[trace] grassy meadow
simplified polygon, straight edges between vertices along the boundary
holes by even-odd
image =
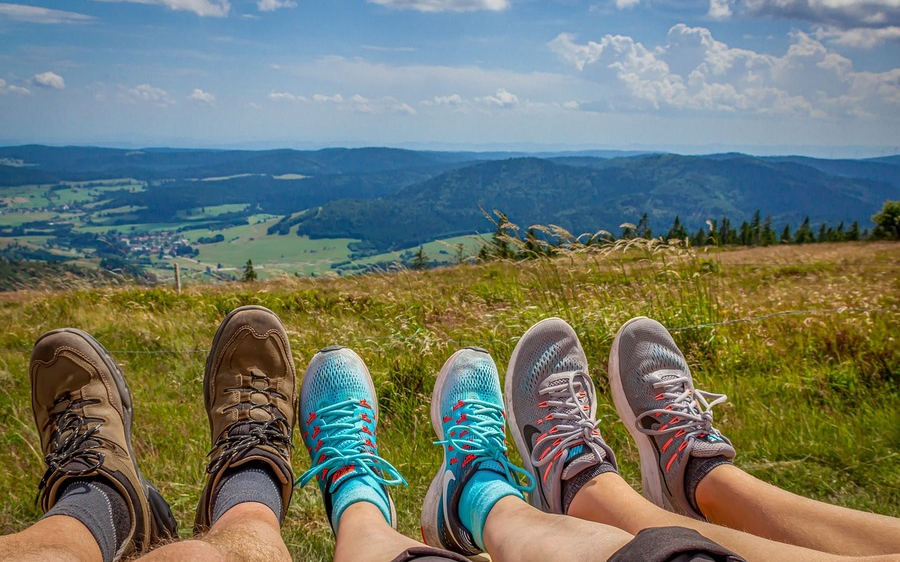
[[[441,365],[459,346],[478,345],[491,350],[502,375],[519,336],[534,322],[553,315],[569,320],[581,337],[597,387],[603,434],[619,458],[621,474],[636,487],[641,486],[637,450],[615,413],[605,372],[614,332],[628,319],[639,314],[655,317],[669,327],[690,362],[698,388],[728,394],[729,402],[714,409],[716,424],[737,446],[736,464],[764,480],[800,494],[850,507],[900,516],[900,247],[895,243],[842,243],[707,252],[640,241],[590,249],[574,246],[560,257],[522,262],[500,262],[329,279],[284,277],[250,284],[189,285],[180,296],[170,287],[91,288],[74,285],[67,291],[26,291],[0,296],[0,393],[0,487],[6,499],[0,507],[0,533],[19,531],[41,516],[33,498],[44,468],[30,406],[27,366],[32,343],[43,331],[64,326],[76,326],[94,334],[121,364],[135,396],[135,448],[145,475],[156,483],[172,506],[185,537],[189,535],[203,479],[210,436],[201,397],[204,359],[219,321],[235,306],[259,303],[277,312],[287,326],[299,374],[317,349],[330,344],[348,344],[362,356],[373,374],[380,401],[380,452],[398,468],[411,485],[393,491],[402,533],[418,538],[419,514],[426,489],[441,459],[428,418],[430,393]],[[330,560],[334,542],[315,484],[295,490],[283,535],[296,560]],[[298,431],[293,464],[297,478],[310,465]]]

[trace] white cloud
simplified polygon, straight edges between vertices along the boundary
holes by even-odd
[[[639,4],[641,0],[615,0],[616,7],[620,10],[633,8]]]
[[[13,20],[31,23],[48,24],[69,24],[90,23],[96,20],[94,17],[78,13],[72,12],[49,9],[40,7],[6,3],[0,3],[0,17],[5,17]]]
[[[229,0],[92,0],[97,2],[118,3],[133,3],[153,5],[160,5],[176,11],[185,11],[192,12],[202,17],[225,17],[229,14],[231,6]]]
[[[196,101],[208,104],[209,105],[215,106],[217,101],[214,95],[210,93],[206,92],[199,88],[195,88],[192,92],[187,99],[191,101]]]
[[[288,92],[273,92],[268,95],[269,99],[273,101],[303,102],[306,103],[310,101],[304,96],[297,96]]]
[[[419,50],[414,47],[391,47],[372,45],[361,45],[361,48],[372,51],[381,52],[415,52]]]
[[[508,92],[505,88],[501,88],[496,91],[496,94],[478,98],[478,101],[491,105],[503,108],[511,108],[516,106],[520,103],[518,98],[515,94]]]
[[[452,94],[445,96],[436,96],[428,103],[434,105],[456,107],[462,106],[464,102],[463,98],[458,94]]]
[[[692,110],[714,112],[741,112],[766,115],[797,115],[816,118],[868,115],[894,120],[900,115],[900,69],[879,73],[854,72],[852,61],[828,48],[814,37],[801,32],[791,33],[791,44],[783,56],[775,56],[731,47],[715,39],[708,29],[680,24],[670,29],[665,44],[650,48],[628,37],[607,35],[597,42],[578,43],[572,35],[561,34],[549,44],[563,59],[580,71],[580,75],[596,84],[595,101],[581,107],[602,110]]]
[[[367,0],[368,2],[397,9],[410,9],[422,12],[459,12],[482,11],[501,11],[506,9],[510,5],[508,0]]]
[[[60,90],[65,89],[65,82],[63,78],[53,72],[47,71],[33,76],[32,83],[41,87]]]
[[[146,84],[142,84],[130,89],[124,89],[123,93],[126,99],[134,103],[141,102],[151,103],[160,107],[167,107],[175,103],[165,90]]]
[[[717,19],[724,19],[729,17],[733,14],[729,5],[729,0],[710,0],[708,15],[710,18]]]
[[[833,27],[819,27],[814,33],[816,38],[840,45],[856,48],[870,49],[880,44],[888,42],[900,42],[900,26],[891,26],[882,28],[855,28],[843,30]]]
[[[27,95],[31,93],[27,88],[21,87],[14,85],[7,85],[4,79],[0,79],[0,95],[4,95],[8,93],[11,93],[23,95]]]
[[[385,96],[377,98],[371,98],[358,94],[347,97],[337,94],[332,95],[314,94],[311,99],[317,103],[335,105],[338,109],[355,113],[372,115],[390,113],[412,115],[416,115],[416,110],[408,104],[390,96]]]
[[[258,0],[257,5],[258,10],[263,12],[274,11],[283,8],[297,8],[297,3],[292,0]]]
[[[332,96],[329,96],[321,94],[314,94],[312,97],[313,101],[320,103],[325,103],[329,102],[338,104],[343,103],[343,98],[340,94],[336,94]]]
[[[710,0],[720,4],[726,3],[735,9],[735,12],[744,12],[751,15],[795,19],[832,26],[841,29],[866,28],[880,28],[900,25],[900,2],[896,0]]]

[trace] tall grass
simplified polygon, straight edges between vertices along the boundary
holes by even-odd
[[[44,331],[65,325],[81,327],[98,337],[122,365],[135,396],[135,447],[145,474],[156,482],[172,505],[185,536],[189,533],[203,478],[209,435],[201,398],[204,357],[220,319],[235,306],[257,303],[275,310],[286,324],[299,373],[319,347],[337,343],[352,346],[366,361],[375,380],[381,406],[380,449],[403,473],[411,486],[393,491],[401,531],[416,538],[421,502],[441,459],[427,416],[431,391],[442,363],[461,345],[478,345],[490,349],[502,373],[516,341],[532,323],[554,314],[574,325],[584,345],[598,389],[603,434],[617,454],[623,476],[637,487],[640,482],[637,452],[608,398],[605,370],[612,337],[623,322],[634,315],[654,316],[669,327],[686,355],[701,389],[727,393],[731,401],[716,410],[716,423],[738,446],[737,464],[764,479],[798,493],[852,507],[900,516],[900,349],[897,326],[900,291],[900,253],[896,244],[849,244],[757,249],[708,254],[683,245],[649,241],[597,243],[571,237],[553,257],[463,265],[421,272],[402,270],[342,279],[286,279],[226,286],[190,286],[180,296],[168,287],[109,287],[0,294],[0,368],[0,446],[2,450],[0,533],[20,530],[41,516],[33,498],[44,469],[30,407],[27,364],[31,343]],[[283,534],[296,560],[330,560],[334,543],[316,488],[296,489]],[[723,326],[716,323],[791,310],[834,310],[843,307],[878,311],[791,315]],[[297,475],[310,466],[301,445],[292,459]]]

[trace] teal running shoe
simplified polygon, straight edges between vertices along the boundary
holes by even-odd
[[[406,485],[406,481],[390,463],[378,455],[377,438],[378,404],[374,386],[367,368],[361,358],[349,348],[333,346],[321,350],[311,360],[302,383],[299,402],[299,421],[302,437],[311,457],[311,467],[296,481],[302,487],[315,478],[318,482],[330,523],[336,535],[340,516],[345,508],[358,501],[368,501],[379,507],[388,522],[396,529],[396,511],[387,490],[387,486]]]
[[[479,348],[463,348],[450,357],[444,365],[436,381],[431,402],[431,421],[438,440],[434,443],[443,447],[443,461],[427,492],[422,511],[421,526],[423,540],[427,545],[468,555],[482,553],[472,533],[462,522],[459,514],[461,496],[466,485],[477,472],[484,470],[496,471],[498,477],[520,492],[529,491],[533,488],[530,475],[509,461],[506,440],[506,421],[496,365],[487,351]],[[519,484],[520,476],[527,484]]]

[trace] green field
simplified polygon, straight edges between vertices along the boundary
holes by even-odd
[[[118,180],[94,180],[87,182],[65,182],[58,184],[36,185],[26,185],[11,187],[0,187],[0,202],[6,203],[9,208],[17,209],[24,208],[40,208],[78,204],[85,204],[89,205],[103,200],[104,193],[126,189],[132,191],[139,191],[145,188],[145,183],[129,179]]]
[[[0,533],[18,531],[41,516],[33,496],[44,469],[32,418],[26,367],[31,344],[44,330],[73,325],[93,333],[122,365],[135,397],[135,447],[144,473],[158,485],[175,511],[183,537],[189,535],[204,475],[209,438],[202,398],[203,360],[218,323],[232,307],[256,303],[275,310],[285,322],[299,374],[317,349],[330,344],[351,345],[369,365],[381,405],[379,451],[401,471],[410,486],[393,490],[401,532],[416,538],[424,492],[442,458],[429,424],[429,396],[442,363],[462,345],[480,345],[491,351],[502,374],[517,339],[532,323],[554,314],[569,320],[582,339],[597,387],[603,435],[617,455],[623,478],[640,488],[638,452],[612,407],[605,373],[610,345],[617,328],[634,315],[650,315],[666,324],[685,353],[699,388],[729,395],[728,403],[715,409],[716,424],[737,446],[736,464],[758,477],[804,496],[900,517],[900,346],[897,341],[900,304],[900,251],[897,243],[853,243],[774,247],[718,253],[639,245],[627,251],[575,250],[561,257],[524,262],[501,262],[330,279],[284,278],[265,282],[188,286],[180,296],[170,287],[85,288],[62,292],[38,291],[0,294],[0,368],[0,442],[2,450]],[[283,533],[295,560],[332,560],[333,538],[315,485],[295,490]],[[311,463],[296,432],[293,469],[298,477]]]

